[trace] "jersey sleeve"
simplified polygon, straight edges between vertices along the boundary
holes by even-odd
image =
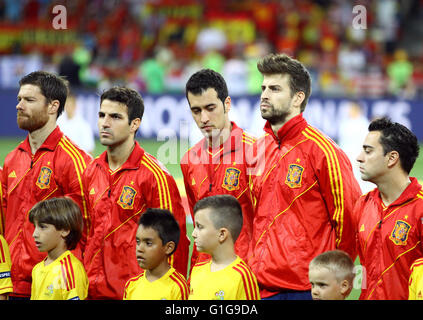
[[[356,250],[355,229],[353,215],[355,204],[361,193],[359,185],[354,176],[350,162],[344,153],[328,141],[321,139],[319,142],[320,152],[316,155],[320,158],[315,158],[316,168],[316,173],[323,197],[328,211],[329,219],[335,231],[336,237],[335,243],[337,248],[346,251],[354,261],[356,254]]]
[[[88,279],[84,269],[81,262],[78,264],[72,263],[72,265],[68,262],[63,262],[61,268],[62,266],[62,275],[61,284],[63,300],[85,300],[88,294]]]
[[[81,150],[77,149],[70,141],[63,137],[59,143],[59,144],[66,155],[61,160],[61,174],[58,181],[64,193],[64,196],[68,197],[75,201],[79,206],[83,217],[84,225],[83,234],[78,246],[83,251],[89,229],[89,224],[90,220],[89,215],[88,202],[86,201],[85,192],[83,184],[83,173],[89,163],[91,162],[92,158],[87,154]]]

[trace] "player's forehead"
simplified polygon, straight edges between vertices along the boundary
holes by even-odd
[[[217,91],[213,88],[207,88],[207,89],[203,91],[199,94],[193,94],[192,92],[188,92],[187,96],[191,108],[197,107],[195,108],[203,108],[211,104],[217,104],[221,103],[221,100],[219,99]]]
[[[154,228],[140,224],[138,227],[136,235],[138,239],[146,239],[144,238],[150,239],[154,239],[159,238],[159,236],[158,232]]]
[[[39,86],[31,84],[23,84],[20,88],[17,96],[18,98],[31,97],[40,97],[40,96],[44,97]]]
[[[289,85],[290,76],[287,74],[264,74],[263,76],[262,87],[264,87],[279,86],[284,87]]]
[[[106,114],[120,114],[127,117],[128,115],[128,109],[126,105],[126,104],[120,102],[107,99],[106,99],[101,102],[100,106],[100,110],[99,112]]]

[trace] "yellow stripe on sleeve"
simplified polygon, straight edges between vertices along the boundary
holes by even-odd
[[[316,143],[319,147],[324,153],[326,157],[329,173],[330,182],[331,188],[331,192],[333,196],[334,200],[335,211],[332,218],[337,222],[338,236],[336,242],[336,246],[339,246],[342,236],[343,230],[344,208],[343,181],[338,158],[334,149],[333,145],[323,136],[318,132],[309,127],[302,133],[307,137]]]

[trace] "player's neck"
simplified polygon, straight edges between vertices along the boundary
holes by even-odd
[[[220,132],[218,136],[209,138],[208,141],[208,146],[212,148],[213,149],[220,147],[223,143],[224,144],[231,134],[232,129],[232,125],[230,121],[228,119],[227,122],[225,126]]]
[[[378,183],[377,185],[384,205],[388,206],[392,203],[399,198],[404,191],[409,185],[411,181],[408,175],[400,175],[393,178],[393,177],[386,181]]]
[[[122,166],[127,160],[131,154],[135,146],[135,142],[133,139],[129,139],[117,146],[108,146],[107,151],[108,162],[109,168],[113,171],[114,171]]]
[[[219,250],[219,251],[212,254],[211,271],[213,272],[218,271],[223,269],[232,263],[237,257],[233,249],[228,248],[224,250]]]
[[[29,142],[31,149],[33,156],[36,152],[54,130],[56,128],[56,124],[55,120],[54,122],[49,120],[44,126],[38,129],[28,133],[29,138]]]
[[[152,282],[161,278],[162,277],[169,271],[170,267],[167,261],[163,261],[163,262],[153,269],[146,270],[146,279],[150,282]]]
[[[65,243],[64,240],[59,243],[58,243],[56,247],[49,251],[48,252],[47,257],[44,262],[45,267],[46,266],[50,264],[56,260],[58,258],[65,252],[67,251],[67,248]]]

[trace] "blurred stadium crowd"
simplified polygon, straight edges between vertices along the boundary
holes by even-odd
[[[256,59],[269,52],[285,52],[303,62],[311,72],[313,80],[313,94],[332,96],[422,98],[423,91],[423,26],[420,22],[423,17],[423,0],[363,0],[359,1],[339,0],[283,0],[196,0],[71,0],[67,1],[35,0],[0,0],[0,87],[5,88],[18,84],[9,75],[15,75],[17,80],[27,72],[26,67],[43,69],[65,75],[74,87],[104,89],[116,84],[130,86],[142,92],[154,94],[183,92],[187,78],[201,67],[208,67],[222,73],[227,81],[231,95],[253,95],[259,93],[261,77],[256,68]],[[60,4],[66,7],[66,29],[56,30],[52,27],[53,7]],[[363,5],[366,10],[366,29],[354,28],[352,22],[356,14],[352,12],[355,5]]]

